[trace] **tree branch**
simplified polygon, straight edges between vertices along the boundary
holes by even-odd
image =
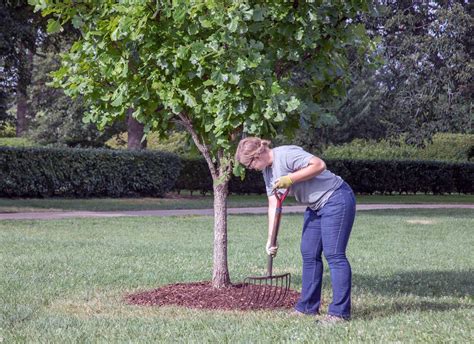
[[[212,160],[210,152],[203,139],[200,140],[198,135],[189,117],[185,113],[181,113],[177,115],[179,116],[181,123],[191,135],[194,142],[199,150],[203,155],[207,163],[212,176],[213,180],[216,180],[219,176],[215,166]]]
[[[305,62],[309,59],[311,58],[319,52],[321,48],[319,45],[315,50],[306,52],[301,60],[296,62],[290,62],[286,63],[286,65],[280,61],[277,61],[275,68],[275,72],[277,77],[277,79],[279,79],[285,74],[289,72],[292,68],[297,66]],[[341,17],[334,26],[336,28],[342,23],[346,21],[349,18],[345,17]],[[330,38],[330,37],[329,33],[321,37],[322,40],[326,40]]]

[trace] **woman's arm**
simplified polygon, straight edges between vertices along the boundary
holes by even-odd
[[[270,247],[271,243],[271,238],[274,225],[276,207],[277,205],[277,200],[275,195],[272,195],[268,197],[268,235],[266,247],[267,251],[267,254],[270,254],[267,249]],[[276,254],[276,250],[275,248],[275,253],[273,254]]]
[[[275,181],[273,188],[276,189],[284,189],[289,188],[292,184],[310,179],[322,173],[326,169],[326,165],[324,161],[316,157],[310,159],[308,166],[284,176],[281,177]]]
[[[288,175],[293,183],[299,182],[303,181],[308,180],[322,173],[326,168],[326,163],[321,159],[313,156],[309,162],[308,166],[292,173]]]

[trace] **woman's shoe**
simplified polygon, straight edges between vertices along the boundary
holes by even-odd
[[[317,316],[320,314],[318,313],[314,314],[304,313],[295,309],[288,315],[298,317],[303,316]]]
[[[290,314],[289,312],[289,315],[295,317],[299,317],[307,315],[307,314],[304,313],[297,310],[293,310]]]
[[[347,318],[337,316],[328,314],[321,318],[316,321],[317,324],[323,326],[327,326],[334,325],[342,323],[348,322],[349,319]]]

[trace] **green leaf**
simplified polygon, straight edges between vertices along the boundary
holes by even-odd
[[[191,107],[195,107],[197,104],[196,100],[188,91],[180,90],[179,91],[184,97],[184,101],[187,106]]]
[[[53,34],[62,31],[62,27],[59,21],[60,20],[48,19],[47,26],[47,32],[51,34]]]
[[[293,95],[290,100],[286,102],[286,111],[289,112],[296,110],[299,106],[300,105],[300,101],[296,98]]]
[[[238,17],[233,17],[227,27],[228,28],[230,32],[236,32],[238,27],[239,19]]]
[[[240,75],[236,74],[230,74],[229,81],[230,84],[234,84],[235,85],[239,83],[240,79]]]
[[[205,17],[204,16],[200,16],[198,19],[200,23],[203,28],[211,28],[212,26],[212,22]]]
[[[193,23],[189,25],[187,29],[189,35],[195,35],[199,30],[199,28],[197,24]]]
[[[123,92],[119,92],[115,99],[114,100],[111,104],[112,106],[117,107],[122,105],[123,101]]]
[[[245,167],[237,162],[238,161],[235,161],[233,167],[233,174],[236,176],[240,176],[242,181],[245,177]]]
[[[259,22],[264,20],[264,17],[262,8],[258,5],[254,8],[253,13],[252,20],[256,22]]]
[[[74,28],[79,29],[84,25],[84,23],[81,17],[77,15],[74,15],[71,21]]]
[[[281,122],[286,119],[286,114],[283,112],[278,111],[276,114],[275,118],[274,116],[274,121],[277,122]]]
[[[240,72],[246,69],[247,67],[246,63],[243,59],[239,57],[237,60],[237,72]]]

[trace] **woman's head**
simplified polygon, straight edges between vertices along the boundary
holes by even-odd
[[[235,157],[237,161],[249,169],[253,169],[262,170],[271,163],[271,156],[270,141],[261,139],[257,137],[248,137],[243,139],[239,142]]]

